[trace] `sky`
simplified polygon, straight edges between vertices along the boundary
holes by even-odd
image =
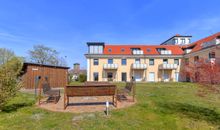
[[[195,41],[206,36],[213,34],[220,31],[220,9],[219,11],[220,0],[18,0],[0,0],[0,47],[11,49],[19,56],[28,56],[28,50],[32,49],[34,45],[38,45],[41,44],[57,50],[63,58],[65,56],[69,67],[73,67],[73,63],[80,63],[83,68],[86,68],[86,59],[84,55],[87,51],[87,47],[86,42],[104,42],[108,44],[144,44],[148,45],[153,44],[159,44],[176,34],[187,35],[193,35],[192,41]]]

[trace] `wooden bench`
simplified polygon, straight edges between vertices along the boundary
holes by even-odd
[[[127,99],[123,96],[128,96],[130,93],[132,96],[132,100],[134,103],[135,97],[135,84],[132,80],[131,82],[126,82],[126,84],[124,88],[122,89],[118,89],[117,92],[117,98],[120,100],[125,100]]]
[[[117,107],[117,89],[116,85],[108,84],[89,84],[91,85],[87,84],[89,85],[72,86],[66,86],[64,89],[64,110],[69,104],[69,98],[72,97],[89,96],[112,96],[112,102],[115,107]]]

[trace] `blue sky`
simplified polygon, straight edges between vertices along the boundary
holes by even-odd
[[[113,44],[158,44],[176,34],[189,35],[193,36],[193,41],[220,31],[220,12],[219,8],[220,2],[219,0],[18,0],[0,0],[0,47],[12,49],[18,56],[27,56],[28,49],[32,49],[33,45],[42,44],[53,48],[60,52],[61,56],[67,56],[68,64],[71,68],[73,63],[77,62],[81,63],[82,67],[86,68],[86,61],[84,55],[87,51],[86,41],[101,41]]]

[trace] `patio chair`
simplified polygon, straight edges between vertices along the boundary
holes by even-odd
[[[132,80],[131,82],[126,82],[126,84],[124,88],[120,89],[117,90],[117,97],[119,101],[122,100],[127,100],[127,97],[130,93],[132,96],[132,100],[134,103],[135,93],[135,84]]]
[[[42,85],[43,89],[43,94],[48,97],[48,100],[46,101],[54,101],[52,102],[57,103],[59,101],[60,95],[60,90],[55,90],[51,89],[50,85],[47,83],[46,83]]]

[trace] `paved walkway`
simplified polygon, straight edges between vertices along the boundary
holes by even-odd
[[[90,112],[105,111],[106,108],[105,103],[107,101],[111,102],[110,103],[110,110],[115,109],[116,109],[125,108],[130,106],[136,103],[131,101],[131,97],[128,97],[128,100],[122,101],[118,101],[118,103],[117,108],[116,108],[111,104],[112,100],[112,95],[111,97],[107,96],[103,96],[85,97],[74,97],[70,98],[70,103],[65,110],[63,109],[64,105],[63,100],[63,95],[61,95],[61,97],[58,103],[56,104],[52,103],[54,102],[49,103],[45,103],[46,99],[44,99],[41,101],[41,105],[36,104],[38,107],[52,111],[61,112],[68,112],[79,113]]]

